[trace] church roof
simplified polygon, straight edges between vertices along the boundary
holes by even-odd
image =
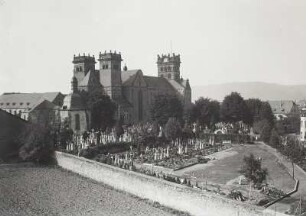
[[[79,84],[78,82],[79,87],[80,86],[88,86],[88,85],[90,78],[91,74],[92,74],[90,70]]]
[[[96,84],[100,84],[97,79],[98,77],[97,78],[98,74],[97,75],[98,71],[89,71],[83,79],[78,85],[79,86],[89,86],[94,82]]]
[[[52,102],[62,93],[59,92],[48,92],[44,93],[6,93],[0,96],[0,108],[5,109],[31,109],[41,102],[44,99],[49,101]]]
[[[69,93],[64,99],[63,105],[63,109],[68,110],[84,110],[85,108],[83,101],[80,95],[76,93]]]
[[[132,70],[122,71],[121,74],[122,83],[126,82],[129,78],[133,76],[139,71],[141,72],[141,70],[139,69],[134,69],[136,70]]]
[[[158,88],[161,89],[174,90],[173,88],[167,80],[168,79],[166,79],[162,77],[145,76],[144,75],[144,79],[147,84],[148,87]]]

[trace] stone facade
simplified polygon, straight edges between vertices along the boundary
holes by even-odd
[[[86,107],[80,95],[79,96],[78,83],[78,77],[77,79],[75,75],[72,79],[71,84],[71,90],[72,92],[65,97],[63,103],[63,105],[60,111],[60,117],[63,124],[68,124],[71,129],[75,132],[80,134],[90,129],[89,127],[90,125],[90,114],[88,110],[86,110]]]
[[[82,55],[74,56],[73,60],[74,68],[73,73],[77,84],[76,88],[78,92],[84,91],[89,92],[94,90],[98,90],[103,94],[109,95],[111,99],[118,104],[117,116],[123,119],[125,123],[133,123],[144,122],[150,120],[150,108],[153,103],[155,96],[161,94],[165,94],[178,95],[185,107],[191,105],[191,88],[188,79],[184,80],[180,75],[180,55],[167,55],[157,56],[158,77],[146,76],[140,69],[132,70],[128,70],[126,66],[121,70],[121,64],[122,60],[121,53],[110,52],[99,53],[98,60],[100,65],[96,71],[95,66],[96,61],[94,56],[87,55]]]

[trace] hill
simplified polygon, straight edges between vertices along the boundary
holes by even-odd
[[[240,93],[245,99],[252,98],[258,98],[262,100],[295,100],[297,101],[306,99],[306,85],[284,85],[268,83],[258,82],[239,82],[235,83],[230,83],[220,84],[201,86],[193,86],[192,89],[193,90],[192,95],[194,101],[200,97],[206,97],[222,101],[224,97],[234,91]]]

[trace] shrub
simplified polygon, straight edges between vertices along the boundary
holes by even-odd
[[[256,158],[255,157],[253,154],[248,155],[250,156],[244,156],[244,160],[243,158],[244,164],[241,171],[248,180],[252,181],[254,185],[260,184],[264,182],[268,173],[268,172],[266,168],[261,168],[261,160]]]
[[[273,148],[279,149],[281,146],[281,139],[278,133],[274,128],[271,133],[270,140],[269,142],[270,146],[275,147]]]
[[[19,155],[23,161],[31,161],[46,164],[54,163],[55,161],[53,155],[54,157],[54,150],[55,134],[53,133],[52,132],[50,128],[41,125],[29,124],[23,132],[19,139],[20,141],[21,146],[19,150]]]
[[[165,134],[167,139],[170,140],[174,140],[179,137],[181,136],[181,127],[179,122],[174,118],[169,118],[169,119],[165,127]]]

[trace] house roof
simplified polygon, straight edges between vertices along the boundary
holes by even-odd
[[[59,106],[57,106],[51,102],[47,100],[42,98],[35,106],[33,106],[29,112],[33,111],[34,110],[40,110],[49,109],[47,110],[51,109],[54,109],[58,107]]]
[[[59,92],[48,92],[44,93],[6,93],[0,96],[0,108],[3,109],[31,109],[34,107],[44,99],[48,101],[52,102],[56,99],[59,94],[62,94]]]
[[[297,106],[294,101],[286,101],[283,100],[279,101],[268,101],[271,107],[273,113],[276,114],[285,114],[285,115],[290,113],[295,106]]]

